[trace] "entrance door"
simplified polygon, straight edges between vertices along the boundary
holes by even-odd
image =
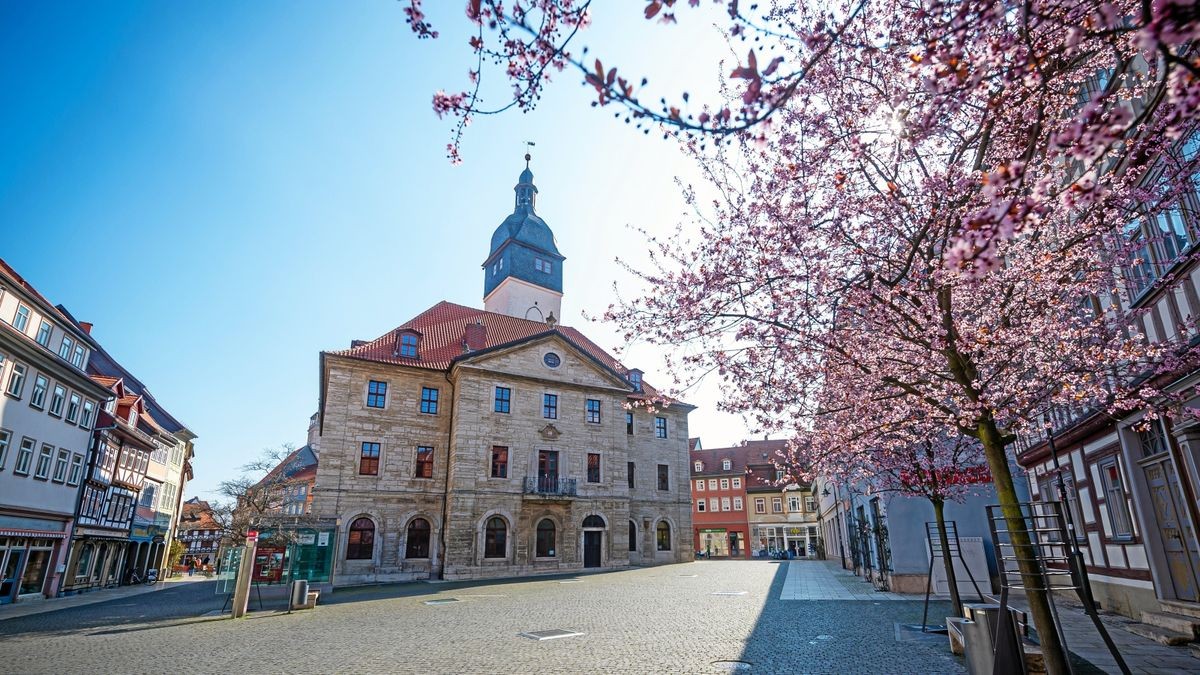
[[[23,550],[10,549],[6,551],[0,551],[0,604],[13,603],[19,587],[21,564],[24,554]]]
[[[735,532],[729,534],[729,538],[730,556],[738,556],[741,554],[740,547],[739,533]]]
[[[538,458],[538,470],[539,492],[557,492],[558,470],[558,451],[540,450]]]
[[[601,555],[602,531],[584,531],[584,568],[601,567]]]
[[[1173,462],[1169,458],[1143,466],[1166,560],[1168,572],[1176,597],[1180,600],[1195,602],[1200,600],[1196,574],[1196,561],[1200,561],[1200,557],[1197,553],[1195,536],[1182,509],[1183,503],[1180,486]]]

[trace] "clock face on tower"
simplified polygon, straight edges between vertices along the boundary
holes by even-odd
[[[561,364],[561,360],[558,354],[551,352],[544,354],[543,361],[546,366],[552,368],[557,368]]]

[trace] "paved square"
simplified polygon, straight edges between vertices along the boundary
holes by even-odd
[[[836,566],[816,561],[793,561],[788,567],[786,578],[779,598],[785,600],[813,600],[912,601],[914,597],[888,592],[876,591],[870,583],[851,573]]]
[[[0,660],[6,673],[144,672],[149,673],[325,673],[675,673],[960,673],[965,669],[942,642],[897,641],[895,624],[920,622],[921,601],[878,600],[847,588],[837,567],[817,561],[704,561],[693,563],[579,576],[578,583],[562,584],[563,577],[467,583],[424,583],[339,590],[315,610],[295,613],[256,612],[241,621],[201,616],[222,606],[211,582],[191,584],[146,595],[0,622]],[[783,599],[789,586],[793,596],[823,594],[822,586],[832,584],[828,594],[848,593],[852,599]],[[554,629],[583,635],[536,641],[520,634]],[[53,662],[43,657],[51,641],[57,651]],[[432,606],[426,601],[450,598],[458,601]],[[735,662],[750,663],[748,671]]]

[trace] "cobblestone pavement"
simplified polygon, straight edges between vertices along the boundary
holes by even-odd
[[[744,672],[813,673],[963,673],[963,661],[950,655],[943,637],[904,638],[896,624],[920,623],[921,601],[828,600],[781,600],[790,567],[825,564],[811,561],[704,561],[582,576],[494,582],[425,583],[341,590],[310,612],[255,612],[241,621],[203,615],[221,608],[212,582],[190,584],[134,598],[0,622],[0,663],[6,673],[167,672],[521,673],[525,672],[604,673]],[[584,635],[543,641],[520,637],[518,633],[556,628],[576,631]],[[743,670],[721,660],[750,662],[750,670]],[[430,605],[427,601],[452,599],[457,601]]]
[[[786,600],[830,600],[911,601],[914,597],[895,593],[875,591],[871,584],[849,572],[833,565],[823,564],[799,564],[789,565],[780,598]]]

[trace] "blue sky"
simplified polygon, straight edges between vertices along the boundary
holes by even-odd
[[[581,328],[606,348],[617,344],[615,328],[582,320],[580,312],[598,315],[610,301],[613,281],[628,296],[639,288],[613,261],[616,256],[643,262],[646,243],[630,226],[665,232],[686,216],[674,177],[690,178],[693,169],[669,142],[646,138],[589,105],[590,95],[573,74],[563,74],[535,113],[480,118],[467,132],[463,166],[451,166],[443,157],[451,125],[430,110],[432,92],[464,88],[470,60],[460,2],[430,12],[443,38],[418,42],[407,29],[399,2],[23,3],[3,0],[0,11],[0,254],[43,293],[95,327],[93,335],[198,436],[195,480],[186,492],[205,496],[263,448],[304,440],[307,419],[317,406],[318,351],[376,337],[441,299],[481,307],[483,262],[491,232],[510,211],[525,140],[533,140],[539,212],[552,227],[565,256],[564,322]],[[652,79],[672,82],[664,94],[701,90],[716,80],[712,53],[725,47],[700,15],[669,29],[646,23],[635,7],[605,6],[585,43]],[[740,419],[713,413],[717,387],[709,385],[689,398],[704,407],[691,416],[691,431],[711,447],[738,442],[746,433]],[[661,351],[635,344],[623,358],[657,378]]]

